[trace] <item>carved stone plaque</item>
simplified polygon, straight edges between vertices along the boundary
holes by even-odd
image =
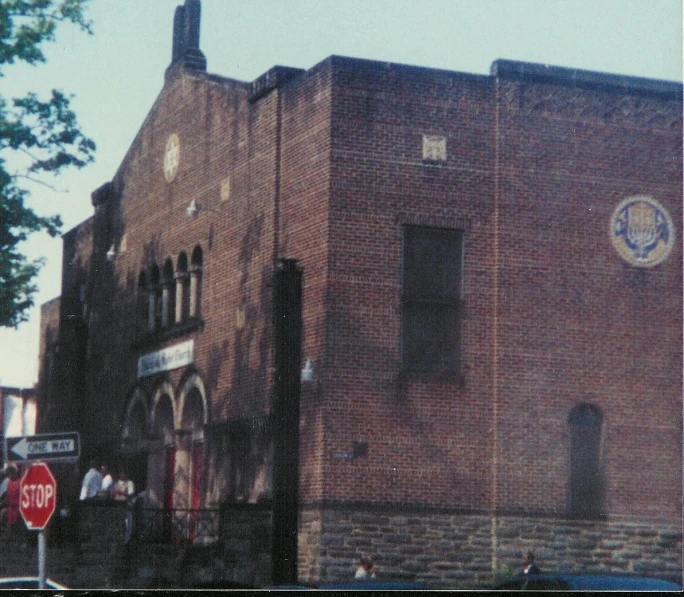
[[[447,157],[446,142],[446,137],[434,135],[423,135],[423,160],[434,161],[446,161]]]

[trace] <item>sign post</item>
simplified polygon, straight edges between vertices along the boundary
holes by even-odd
[[[46,544],[45,529],[56,508],[56,499],[57,487],[55,479],[47,464],[42,462],[32,464],[21,479],[20,488],[20,512],[29,530],[39,530],[38,545],[38,567],[39,589],[44,589],[46,582]]]

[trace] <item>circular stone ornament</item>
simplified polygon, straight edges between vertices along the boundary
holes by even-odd
[[[167,141],[165,150],[163,168],[165,179],[170,184],[174,179],[178,171],[180,152],[180,142],[177,134],[173,133],[169,137]]]
[[[638,267],[653,267],[665,261],[671,252],[675,238],[675,229],[670,215],[660,203],[651,197],[642,195],[625,198],[616,208],[611,218],[610,225],[610,235],[613,246],[621,257],[629,264]]]

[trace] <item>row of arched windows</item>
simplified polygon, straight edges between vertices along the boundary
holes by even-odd
[[[148,332],[154,332],[200,318],[200,304],[203,254],[201,246],[197,245],[193,250],[189,260],[185,250],[179,254],[175,264],[169,256],[160,267],[156,262],[140,274],[138,280],[138,295],[140,327]]]

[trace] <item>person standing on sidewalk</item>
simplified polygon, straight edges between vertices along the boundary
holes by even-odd
[[[5,523],[10,537],[17,538],[21,531],[20,495],[21,493],[21,477],[16,467],[10,466],[7,472],[8,479],[9,479],[5,496],[6,511],[5,518]]]
[[[81,501],[95,497],[101,490],[103,478],[95,460],[91,460],[89,464],[89,469],[84,476],[81,488],[80,497]]]
[[[523,568],[520,574],[528,575],[541,574],[541,570],[535,563],[535,557],[532,551],[527,552],[522,554],[523,560]]]
[[[101,495],[105,497],[111,497],[113,490],[114,483],[113,478],[109,470],[107,465],[102,465],[101,469],[101,473],[103,477],[100,492]]]
[[[370,556],[365,556],[360,559],[355,573],[354,578],[358,580],[367,580],[376,578],[376,568],[375,564],[373,560]]]

